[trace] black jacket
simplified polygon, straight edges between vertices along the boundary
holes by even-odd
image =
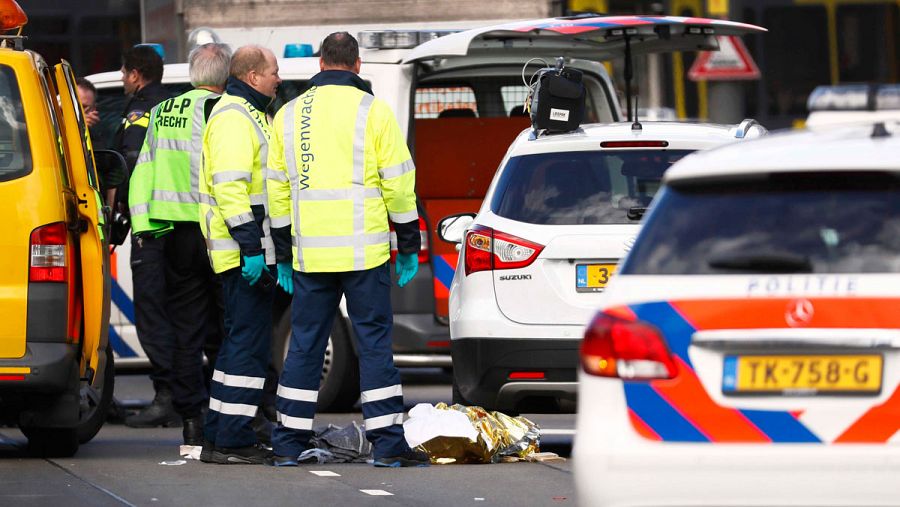
[[[151,108],[172,96],[161,83],[151,83],[138,90],[127,102],[122,114],[122,121],[115,135],[111,148],[121,154],[125,158],[130,176],[133,171],[145,138]],[[128,180],[117,188],[116,203],[124,203],[124,209],[128,209]]]

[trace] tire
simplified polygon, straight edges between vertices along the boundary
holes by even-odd
[[[339,315],[335,322],[325,353],[317,406],[317,412],[350,412],[359,397],[359,364],[343,319]],[[289,347],[291,332],[291,313],[288,308],[282,315],[275,329],[273,343],[273,362],[277,372],[281,373]]]
[[[103,377],[102,387],[99,391],[88,383],[82,382],[80,390],[79,424],[77,428],[78,440],[81,444],[87,443],[96,436],[106,420],[113,397],[115,378],[114,358],[111,346],[106,347],[106,364],[102,373]]]
[[[31,454],[40,457],[69,457],[74,455],[77,451],[79,447],[78,428],[29,428],[23,430],[28,439],[28,449]]]

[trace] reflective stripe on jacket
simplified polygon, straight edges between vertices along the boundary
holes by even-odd
[[[167,100],[154,107],[150,113],[150,124],[129,185],[129,205],[133,232],[162,234],[172,229],[172,222],[198,222],[200,152],[202,148],[202,133],[206,123],[205,108],[207,100],[218,98],[218,94],[205,90],[197,89]]]
[[[385,102],[352,86],[325,85],[315,86],[283,107],[275,117],[269,160],[268,180],[273,228],[291,225],[294,268],[303,272],[338,272],[368,269],[381,265],[389,259],[389,219],[397,224],[418,220],[414,188],[415,169],[403,135],[391,109]]]
[[[205,237],[214,271],[220,273],[240,266],[242,253],[253,255],[264,249],[267,264],[275,264],[274,246],[270,237],[265,177],[270,129],[265,113],[256,109],[245,99],[225,93],[214,107],[203,135],[199,214],[202,233]],[[258,242],[242,245],[231,235],[231,229],[252,223],[257,227]]]

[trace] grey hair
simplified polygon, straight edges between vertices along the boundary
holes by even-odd
[[[228,45],[220,43],[207,43],[193,49],[188,56],[190,81],[193,87],[207,86],[218,87],[224,86],[228,77],[231,58],[231,51]]]

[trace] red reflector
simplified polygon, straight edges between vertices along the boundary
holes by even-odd
[[[0,375],[0,381],[22,381],[26,380],[24,375]]]
[[[446,340],[442,341],[430,341],[426,343],[427,347],[444,348],[450,347],[450,342],[449,340]]]
[[[604,141],[600,144],[602,148],[643,148],[647,147],[658,148],[664,148],[670,144],[666,141]]]
[[[511,372],[508,378],[511,380],[541,380],[545,379],[545,372],[525,371],[520,371],[518,372]]]

